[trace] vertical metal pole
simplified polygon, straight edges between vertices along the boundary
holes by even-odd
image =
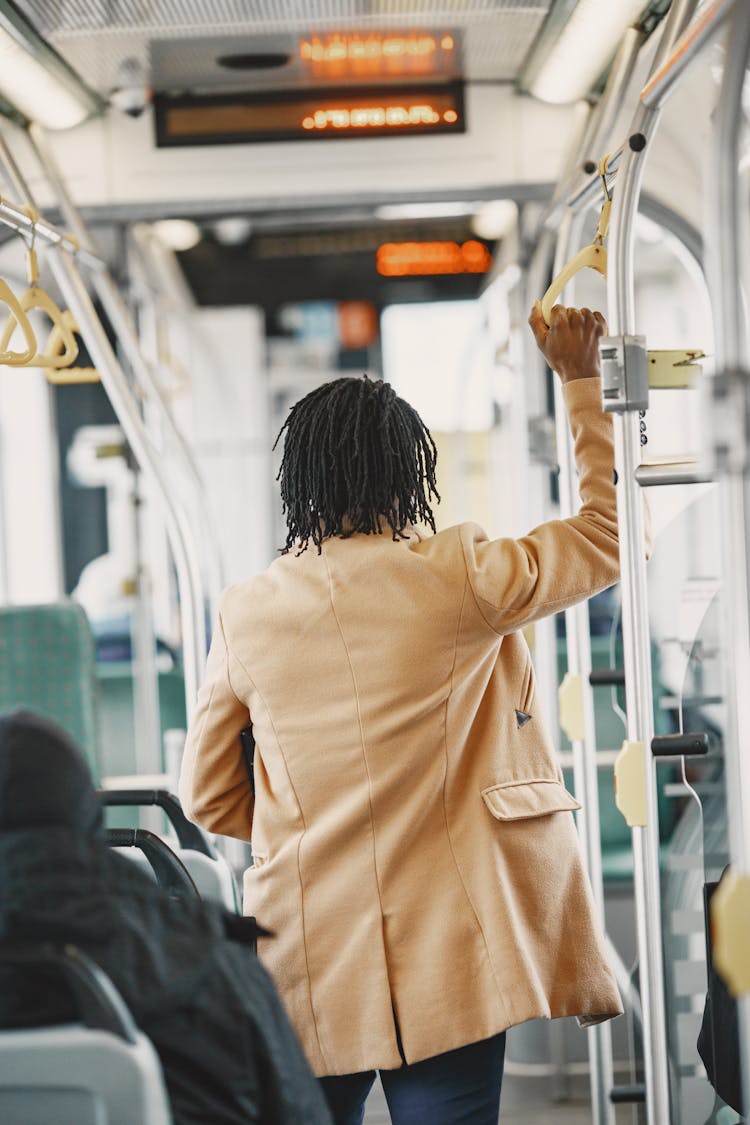
[[[617,488],[625,677],[627,688],[627,732],[629,741],[642,742],[645,748],[644,778],[648,824],[632,829],[637,938],[640,966],[647,1125],[667,1125],[671,1121],[669,1059],[666,1020],[660,889],[658,812],[655,768],[650,749],[653,736],[652,668],[648,613],[643,500],[634,473],[640,462],[640,425],[636,410],[614,415],[615,457]],[[619,167],[611,217],[609,247],[608,296],[609,328],[611,335],[634,334],[634,230],[644,167],[643,153],[658,124],[659,112],[641,107],[636,112]],[[695,10],[697,0],[674,0],[665,24],[652,70],[660,66]]]
[[[605,928],[598,780],[593,693],[588,679],[592,668],[588,601],[565,611],[567,663],[568,674],[580,677],[584,711],[584,737],[571,739],[574,764],[574,788],[583,808],[575,815],[582,844],[584,861],[602,927]],[[609,1098],[613,1083],[613,1065],[611,1023],[606,1021],[587,1029],[589,1055],[592,1120],[597,1125],[615,1125],[615,1110]],[[560,516],[564,518],[574,515],[579,506],[573,450],[561,385],[556,380],[555,392],[557,445],[559,469]],[[571,248],[580,244],[586,213],[581,212],[574,216],[568,211],[560,224],[555,265],[556,274],[570,257]],[[569,285],[564,295],[566,302],[572,300]]]
[[[151,577],[145,562],[144,548],[143,479],[141,472],[137,470],[133,475],[132,493],[135,575],[135,599],[131,630],[135,752],[136,773],[162,773],[159,678],[156,660],[156,642],[151,591]]]
[[[738,875],[750,876],[750,633],[750,495],[750,462],[748,446],[748,420],[750,416],[750,353],[741,284],[748,247],[746,238],[747,202],[741,199],[739,168],[739,140],[743,123],[742,95],[750,47],[750,8],[747,3],[734,6],[727,42],[724,73],[709,164],[707,249],[711,291],[714,297],[716,376],[735,380],[728,392],[742,423],[736,448],[731,447],[721,470],[720,494],[722,519],[723,601],[731,661],[727,661],[728,720],[724,751],[730,854],[733,868]],[[742,1074],[745,1104],[750,1096],[750,995],[738,999]],[[716,433],[720,442],[728,435]]]
[[[647,825],[632,829],[637,934],[640,969],[647,1117],[648,1125],[666,1125],[671,1120],[660,895],[658,812],[655,769],[650,749],[654,731],[651,652],[648,613],[643,499],[634,473],[640,462],[640,428],[637,410],[614,415],[615,465],[618,479],[617,492],[628,740],[644,743]],[[634,230],[644,163],[639,151],[627,145],[620,164],[612,211],[609,250],[608,305],[610,335],[634,334],[634,279],[633,262]],[[639,110],[633,131],[649,137],[657,121]]]
[[[73,312],[92,359],[99,371],[102,382],[138,464],[152,475],[164,504],[165,518],[177,569],[183,637],[183,657],[187,713],[192,710],[205,665],[206,643],[200,569],[197,563],[197,551],[192,528],[184,512],[175,503],[158,457],[152,447],[126,379],[94,308],[85,285],[68,251],[59,245],[51,248],[48,259],[65,299]]]
[[[628,685],[628,739],[643,742],[647,750],[645,785],[649,825],[633,830],[634,872],[646,1080],[646,1108],[648,1125],[670,1125],[669,1067],[664,1000],[665,996],[659,884],[659,842],[655,776],[650,747],[653,731],[653,707],[646,585],[642,499],[634,474],[640,459],[640,431],[637,413],[614,418],[615,460],[618,476],[618,508],[626,681]],[[644,162],[637,156],[656,125],[657,114],[645,114],[639,109],[630,132],[631,138],[644,134],[624,149],[612,213],[609,258],[608,312],[611,335],[633,332],[634,312],[633,271],[633,231]],[[696,7],[697,0],[674,0],[665,24],[653,66],[654,71],[663,63]],[[551,216],[567,191],[557,190],[548,210]]]
[[[558,731],[558,711],[557,688],[558,683],[556,627],[554,616],[547,616],[534,624],[534,663],[541,694],[543,710],[552,731]],[[527,328],[523,335],[523,369],[526,382],[526,417],[539,420],[547,414],[546,388],[546,365]],[[525,312],[527,316],[532,303],[547,287],[554,250],[554,234],[548,229],[543,227],[530,259],[525,278]],[[552,467],[531,458],[529,464],[529,484],[528,488],[531,522],[534,526],[552,518],[550,498],[550,474]]]

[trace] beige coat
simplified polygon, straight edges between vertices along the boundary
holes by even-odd
[[[396,1016],[406,1060],[412,1062],[482,1039],[530,1018],[576,1015],[592,1023],[622,1011],[583,869],[572,811],[580,806],[562,785],[562,774],[538,709],[532,665],[521,627],[603,590],[617,579],[618,556],[611,420],[601,412],[599,379],[569,382],[565,394],[575,442],[583,505],[575,518],[544,524],[524,538],[491,541],[472,523],[395,542],[388,534],[337,539],[276,560],[265,572],[225,592],[186,752],[179,793],[189,815],[210,830],[252,841],[255,864],[245,875],[245,909],[276,934],[259,947],[317,1075],[399,1067]],[[251,715],[256,741],[254,803],[240,750],[239,732]]]

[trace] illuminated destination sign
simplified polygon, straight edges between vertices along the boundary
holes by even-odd
[[[270,91],[262,95],[155,96],[156,142],[160,147],[330,138],[391,136],[465,131],[463,89],[459,83],[447,85],[393,87],[387,86],[342,90]]]
[[[314,35],[300,40],[298,62],[302,72],[315,79],[334,81],[350,79],[364,81],[419,79],[426,81],[445,81],[456,80],[460,77],[461,64],[460,40],[455,32],[429,33],[412,31],[407,33],[382,33]]]
[[[355,61],[388,59],[423,58],[442,51],[454,51],[455,41],[452,35],[435,36],[411,34],[407,35],[374,35],[367,36],[334,34],[324,37],[313,36],[310,40],[300,40],[300,59],[320,63],[337,63],[347,60]]]
[[[462,243],[450,241],[400,242],[383,243],[376,251],[376,267],[379,274],[387,277],[425,275],[442,275],[468,273],[485,273],[491,268],[493,260],[489,251],[483,243],[476,240],[468,240]]]

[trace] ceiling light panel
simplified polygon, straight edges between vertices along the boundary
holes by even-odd
[[[542,59],[535,75],[526,85],[532,95],[544,101],[559,104],[571,103],[586,96],[611,60],[625,31],[641,14],[646,6],[646,0],[579,0],[555,38],[546,56]]]

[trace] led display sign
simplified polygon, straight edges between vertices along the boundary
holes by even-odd
[[[334,34],[324,38],[315,36],[310,39],[300,41],[300,59],[320,63],[336,63],[346,60],[356,61],[389,58],[402,60],[406,58],[420,58],[432,55],[440,51],[453,51],[455,44],[453,35],[444,35],[438,38],[431,35],[391,35],[349,36]]]
[[[460,72],[460,45],[457,32],[429,33],[412,31],[403,34],[373,32],[363,34],[343,34],[315,35],[300,40],[298,60],[301,70],[316,80],[336,81],[348,79],[364,81],[419,79],[426,81],[458,79]]]
[[[387,277],[425,275],[440,275],[487,272],[492,266],[492,256],[484,244],[476,240],[468,240],[462,243],[450,241],[400,242],[383,243],[376,252],[376,267],[379,274]]]
[[[170,96],[162,94],[155,97],[155,116],[158,147],[356,137],[369,137],[456,132],[465,132],[463,89],[459,83],[437,85],[387,86],[337,90],[269,91],[261,95]]]

